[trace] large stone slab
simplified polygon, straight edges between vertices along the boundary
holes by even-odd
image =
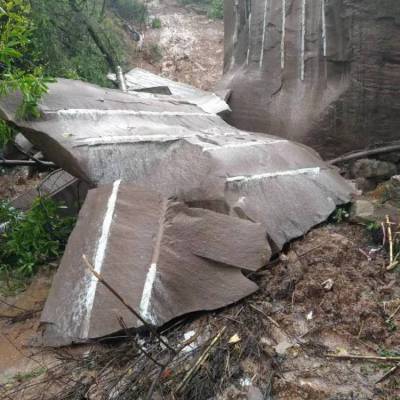
[[[206,112],[190,101],[139,93],[124,93],[77,81],[59,79],[57,83],[51,84],[48,93],[40,103],[41,118],[32,121],[18,120],[15,113],[22,96],[16,93],[0,100],[0,116],[16,124],[28,139],[44,152],[47,157],[71,174],[93,185],[108,184],[120,179],[160,193],[167,197],[174,197],[184,202],[264,224],[275,251],[279,250],[286,242],[307,232],[311,227],[324,221],[338,205],[349,201],[353,189],[339,174],[324,163],[317,153],[302,145],[274,136],[241,131],[227,124],[218,115]]]
[[[136,310],[152,325],[160,326],[174,318],[190,312],[216,309],[237,301],[257,290],[257,285],[243,276],[241,269],[254,271],[266,264],[271,254],[264,225],[198,208],[190,208],[180,202],[166,198],[160,194],[117,181],[110,185],[103,186],[89,192],[75,228],[70,238],[42,315],[42,321],[45,325],[44,343],[48,345],[60,345],[105,336],[121,330],[117,316],[122,317],[129,328],[139,328],[143,324],[123,306],[85,267],[82,255],[86,255],[98,273]]]

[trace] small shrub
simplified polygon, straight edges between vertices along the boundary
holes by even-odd
[[[49,261],[56,259],[61,255],[74,224],[74,218],[60,216],[59,210],[60,206],[52,200],[47,198],[38,198],[34,203],[31,209],[25,213],[15,209],[8,202],[4,201],[0,202],[0,225],[4,224],[1,230],[0,237],[0,271],[5,272],[20,277],[31,277],[36,271],[39,266]]]
[[[154,18],[152,21],[152,28],[155,29],[160,29],[162,24],[161,25],[161,20],[158,18]]]
[[[208,13],[209,17],[210,17],[214,19],[223,19],[224,15],[224,7],[223,0],[212,0],[210,5]]]
[[[152,44],[149,49],[149,54],[152,61],[158,63],[161,61],[163,57],[162,52],[160,46],[156,44]]]

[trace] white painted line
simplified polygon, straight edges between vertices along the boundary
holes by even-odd
[[[281,69],[284,69],[285,65],[285,45],[286,17],[286,0],[282,0],[282,27],[281,46]]]
[[[80,139],[79,138],[75,144],[74,142],[74,147],[86,146],[90,146],[103,144],[105,145],[109,144],[134,143],[158,141],[171,141],[188,138],[195,137],[196,135],[195,133],[192,135],[173,136],[165,135],[133,135],[122,135],[95,137]]]
[[[306,0],[302,0],[301,24],[301,67],[300,78],[303,82],[304,79],[305,73],[305,40],[306,28],[305,24],[306,16]]]
[[[160,216],[158,230],[154,246],[152,258],[150,267],[146,277],[142,294],[141,302],[139,307],[141,316],[148,322],[155,325],[157,322],[155,317],[150,309],[151,305],[151,300],[153,288],[154,287],[157,273],[157,264],[159,259],[161,248],[162,241],[164,233],[165,221],[167,211],[168,207],[168,200],[163,199],[162,206]]]
[[[260,69],[261,69],[263,65],[264,53],[265,49],[264,49],[266,41],[267,27],[267,21],[268,17],[267,13],[268,9],[268,0],[265,0],[265,4],[263,22],[263,32],[261,49],[260,60],[260,65],[259,63]]]
[[[327,55],[327,44],[326,25],[325,4],[325,0],[321,0],[322,2],[322,32],[323,50],[323,54],[325,58]]]
[[[208,146],[203,148],[203,152],[206,151],[210,151],[226,149],[233,148],[242,148],[255,146],[272,145],[272,144],[285,143],[288,141],[286,140],[274,140],[276,141],[264,142],[265,141],[259,142],[261,141],[253,142],[255,141],[250,142],[236,143],[231,143],[218,145]]]
[[[251,27],[252,17],[252,13],[249,14],[248,31],[248,45],[247,54],[246,63],[248,66],[249,62],[250,53],[251,45]]]
[[[140,304],[140,314],[146,321],[152,323],[156,323],[153,319],[152,313],[150,311],[150,302],[153,288],[157,272],[157,263],[152,263],[146,277],[144,287]]]
[[[97,245],[94,261],[94,270],[99,274],[101,273],[108,242],[110,231],[115,210],[118,192],[121,180],[114,181],[112,192],[108,200],[107,207],[102,226],[101,235]],[[98,282],[98,279],[91,275],[89,284],[86,290],[86,295],[85,304],[86,312],[85,319],[83,323],[83,338],[87,338],[89,334],[90,320]]]
[[[215,114],[196,112],[188,112],[166,111],[145,111],[123,110],[112,110],[90,109],[68,109],[66,110],[59,110],[55,112],[58,116],[68,116],[66,117],[75,116],[90,116],[94,117],[103,116],[113,116],[117,115],[130,116],[128,115],[137,116],[197,116],[216,117],[221,118]],[[53,111],[46,111],[46,114],[53,114]]]
[[[233,182],[246,182],[256,180],[260,180],[266,178],[271,178],[283,176],[309,175],[313,175],[314,176],[320,174],[320,170],[319,166],[314,168],[306,168],[294,170],[281,171],[270,173],[258,174],[250,176],[236,176],[227,178],[226,180],[228,183]]]
[[[239,8],[238,10],[239,4],[239,0],[235,0],[234,8],[235,18],[234,33],[232,37],[232,51],[231,64],[230,68],[233,68],[236,62],[235,52],[235,48],[238,42],[239,21]]]

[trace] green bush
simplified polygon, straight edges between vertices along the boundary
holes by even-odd
[[[196,4],[196,5],[204,7],[207,11],[207,15],[211,18],[216,19],[222,19],[224,14],[223,10],[224,8],[224,0],[179,0],[181,4],[185,5],[192,4]]]
[[[158,18],[154,18],[152,21],[152,28],[155,29],[160,29],[162,24],[161,25],[161,20]]]
[[[34,203],[31,209],[25,213],[15,209],[7,201],[0,201],[0,225],[5,224],[0,235],[0,272],[6,271],[16,276],[29,277],[35,273],[40,265],[57,258],[61,255],[74,224],[74,218],[60,216],[59,210],[60,206],[52,200],[47,198],[38,198]]]
[[[208,13],[209,16],[214,19],[223,19],[224,13],[224,7],[223,0],[212,0],[210,6]]]

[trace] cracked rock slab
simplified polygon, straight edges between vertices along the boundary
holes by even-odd
[[[45,345],[56,346],[106,336],[121,330],[117,317],[121,316],[129,328],[139,328],[143,324],[133,315],[86,269],[82,257],[83,253],[87,256],[95,269],[149,324],[160,326],[181,315],[202,310],[214,310],[238,301],[257,290],[257,285],[243,276],[242,270],[254,271],[266,264],[271,255],[264,225],[198,208],[190,208],[182,202],[166,198],[158,193],[116,181],[110,185],[106,185],[90,191],[80,213],[76,227],[72,233],[41,318],[45,326],[43,341]]]
[[[189,100],[133,92],[128,93],[102,88],[83,82],[60,79],[49,86],[49,93],[43,97],[39,106],[42,117],[33,121],[17,120],[15,113],[21,98],[18,92],[0,100],[0,116],[13,123],[50,159],[74,176],[94,186],[108,184],[120,179],[190,204],[261,223],[265,226],[274,251],[278,251],[288,241],[304,234],[312,227],[324,221],[334,210],[336,206],[350,201],[353,189],[337,172],[326,165],[316,152],[302,145],[275,136],[242,131],[229,125],[216,114],[205,111]]]

